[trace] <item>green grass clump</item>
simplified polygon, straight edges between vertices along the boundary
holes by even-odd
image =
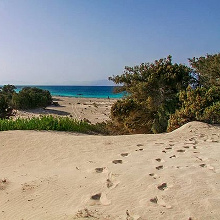
[[[19,118],[14,120],[12,119],[0,119],[0,131],[15,130],[42,130],[63,131],[76,132],[83,133],[103,133],[103,130],[101,125],[97,124],[89,124],[88,122],[82,121],[78,121],[78,120],[67,117],[62,117],[44,116],[40,116],[42,117],[23,118]]]

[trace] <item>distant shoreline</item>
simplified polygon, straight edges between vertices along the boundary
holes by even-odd
[[[44,90],[48,90],[51,94],[53,96],[65,97],[74,98],[104,98],[119,99],[123,97],[125,95],[122,93],[114,93],[114,88],[116,88],[116,86],[39,86],[33,85],[35,86],[30,85],[20,86],[16,85],[16,92],[19,92],[22,88],[27,87],[36,87]]]
[[[114,100],[118,100],[122,98],[112,98],[108,97],[110,98],[95,97],[90,97],[76,96],[70,96],[56,95],[52,95],[52,98],[60,98],[58,97],[63,98],[71,98],[82,99],[86,99],[90,100],[88,99],[94,100],[98,99],[99,100],[107,100],[109,99]]]

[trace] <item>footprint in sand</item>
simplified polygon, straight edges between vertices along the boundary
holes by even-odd
[[[205,168],[203,167],[207,167],[206,164],[200,164],[199,166]]]
[[[154,159],[158,162],[164,162],[164,160],[160,158],[159,158]]]
[[[139,148],[141,149],[134,150],[137,151],[143,151],[143,148]]]
[[[111,201],[107,199],[107,197],[105,193],[99,193],[92,195],[90,198],[91,200],[95,202],[99,202],[103,205],[110,205],[111,203]],[[93,203],[92,205],[94,205]]]
[[[123,157],[126,157],[130,154],[128,153],[121,153],[122,158]]]
[[[95,171],[98,173],[102,173],[106,167],[101,167],[103,168],[95,168]]]
[[[155,179],[160,178],[157,174],[151,173],[148,175],[152,177]]]
[[[143,144],[137,144],[138,147],[143,146]]]
[[[113,182],[112,179],[112,175],[113,175],[111,171],[108,175],[108,179],[106,180],[106,184],[107,188],[111,188],[112,189],[116,187],[120,182],[121,181]]]
[[[121,160],[113,160],[112,163],[117,164],[122,164],[124,162]]]
[[[182,153],[186,151],[182,149],[178,150],[177,151],[177,152],[181,152]]]
[[[161,166],[157,166],[156,169],[158,170],[163,169],[163,165],[159,165]]]
[[[189,146],[183,146],[184,148],[189,149]]]
[[[167,188],[167,183],[163,183],[161,184],[157,187],[159,190],[163,190]]]
[[[173,207],[165,203],[163,199],[162,198],[158,198],[156,195],[155,197],[150,199],[150,203],[151,201],[152,203],[160,205],[168,209],[172,208]]]
[[[208,168],[208,169],[213,171],[214,172],[215,172],[215,168],[208,164],[200,164],[199,166],[203,168]]]
[[[1,180],[0,181],[0,190],[5,190],[8,184],[8,180],[4,179],[3,179]]]
[[[200,160],[201,161],[203,161],[203,159],[196,156],[196,158]]]
[[[99,193],[91,196],[91,200],[100,200],[101,196],[101,193]]]
[[[217,140],[211,140],[211,142],[218,143],[220,142]]]
[[[150,198],[150,202],[157,204],[158,200],[158,199],[159,198],[155,197],[151,199]]]
[[[107,179],[106,182],[107,188],[111,188],[113,186],[113,182],[109,179]]]

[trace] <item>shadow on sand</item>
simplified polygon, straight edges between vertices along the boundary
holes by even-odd
[[[62,99],[53,97],[52,100],[55,101],[64,101]]]
[[[70,113],[65,111],[62,111],[53,109],[49,109],[45,108],[47,109],[37,108],[39,109],[26,110],[26,112],[36,114],[47,115],[52,114],[56,115],[65,116],[70,115]],[[63,106],[58,106],[61,107]]]

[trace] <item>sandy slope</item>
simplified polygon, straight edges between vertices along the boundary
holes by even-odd
[[[1,154],[0,161],[0,220],[42,219],[126,219],[153,220],[157,219],[178,220],[201,220],[220,219],[220,127],[197,122],[192,122],[169,134],[151,135],[109,136],[109,137],[82,135],[60,132],[16,131],[0,132],[0,150]]]

